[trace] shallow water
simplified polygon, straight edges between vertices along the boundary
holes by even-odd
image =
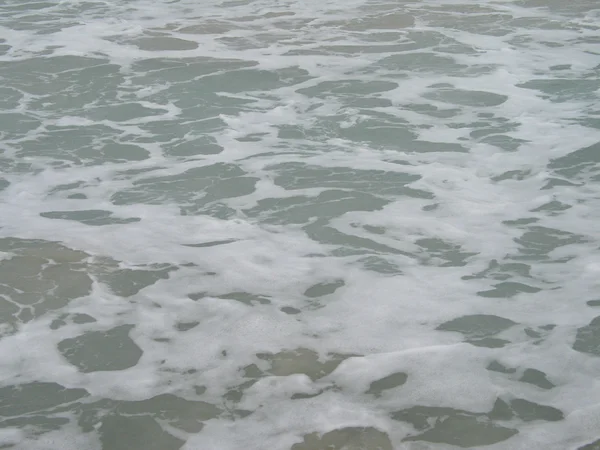
[[[591,450],[600,443],[600,347],[600,9],[596,0],[316,1],[0,0],[0,447],[19,449],[187,450],[448,449],[455,448]]]

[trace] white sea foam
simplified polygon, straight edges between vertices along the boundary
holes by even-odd
[[[598,298],[599,127],[597,34],[600,10],[590,1],[417,1],[413,2],[319,1],[56,1],[29,8],[14,0],[0,5],[0,297],[1,303],[0,386],[8,400],[0,415],[18,421],[1,425],[0,446],[77,449],[144,448],[147,436],[163,449],[256,449],[323,448],[305,436],[353,428],[375,429],[384,434],[347,435],[349,448],[439,449],[465,447],[499,449],[575,449],[600,437],[599,339],[593,321]],[[39,382],[50,404],[18,413]],[[142,430],[139,442],[120,434],[113,415]],[[190,402],[176,405],[144,403],[167,393]],[[36,423],[30,416],[69,419],[61,422]],[[511,411],[495,417],[498,401]]]

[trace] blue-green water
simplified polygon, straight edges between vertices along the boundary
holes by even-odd
[[[322,1],[0,0],[0,448],[32,450],[253,450],[431,450],[457,448],[575,450],[600,440],[600,4],[591,0]]]

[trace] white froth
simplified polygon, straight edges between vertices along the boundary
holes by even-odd
[[[598,144],[598,10],[589,2],[482,1],[344,2],[337,0],[226,2],[214,0],[84,2],[60,0],[36,12],[3,5],[0,20],[0,78],[17,98],[1,112],[16,125],[0,128],[0,237],[48,241],[51,251],[20,241],[0,253],[0,264],[23,264],[15,276],[29,280],[11,295],[42,286],[57,263],[56,285],[68,284],[73,272],[90,274],[90,292],[22,323],[5,323],[0,329],[0,385],[55,382],[69,389],[85,389],[92,396],[86,400],[140,401],[165,393],[208,402],[225,411],[197,433],[178,432],[186,450],[289,449],[311,433],[322,434],[348,427],[371,427],[388,435],[394,449],[449,448],[451,444],[403,442],[422,431],[390,415],[419,405],[488,414],[497,400],[523,399],[562,411],[564,421],[510,419],[499,423],[520,433],[487,449],[575,449],[596,439],[600,424],[600,362],[596,353],[573,350],[580,331],[598,314],[587,302],[599,299],[598,162],[571,160],[575,151]],[[144,352],[133,368],[82,373],[58,350],[60,341],[131,324],[130,340]],[[61,429],[36,436],[14,426],[0,430],[0,444],[21,449],[101,449],[100,432],[82,433],[75,418]],[[515,322],[482,340],[475,330],[444,331],[442,325],[471,314]],[[378,397],[368,392],[374,382],[404,372],[407,381]],[[59,86],[79,69],[61,70],[51,64],[85,64],[97,67],[64,90]],[[527,370],[542,371],[554,387],[545,388],[520,379]],[[379,28],[374,24],[385,14],[399,13],[409,25]],[[113,144],[124,146],[111,158],[100,153]],[[76,314],[90,315],[95,321],[76,323]],[[506,368],[506,374],[488,368],[495,361]],[[90,90],[97,96],[90,101],[78,98]],[[30,68],[41,63],[43,78]],[[107,217],[88,219],[90,211]]]

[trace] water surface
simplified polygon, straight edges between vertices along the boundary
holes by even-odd
[[[318,1],[72,0],[0,0],[0,447],[13,449],[116,450],[325,450],[427,450],[459,448],[572,450],[600,448],[600,227],[600,10],[595,0]]]

